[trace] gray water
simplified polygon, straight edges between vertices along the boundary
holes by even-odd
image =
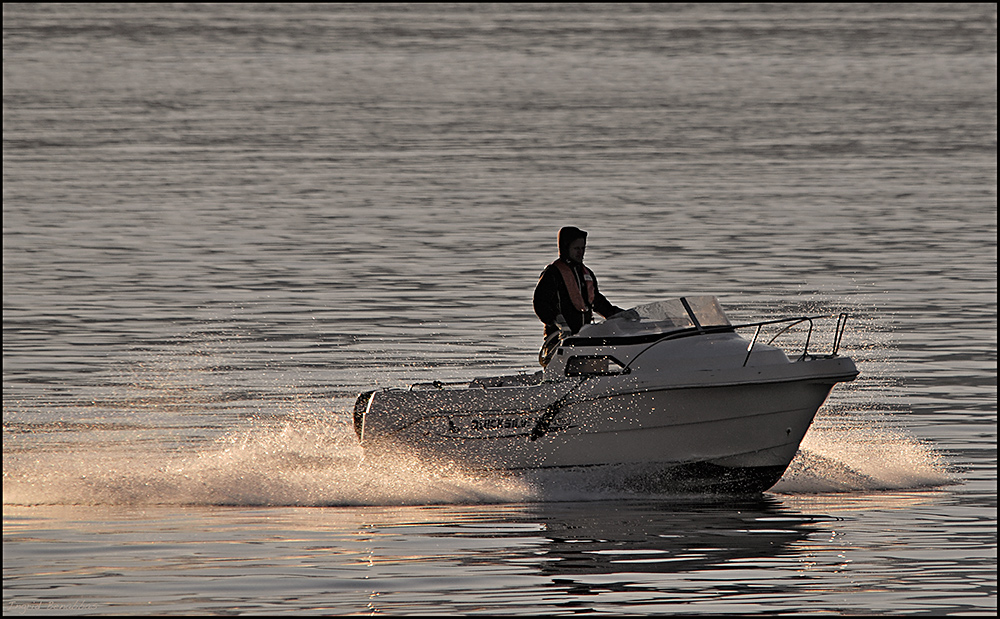
[[[235,5],[3,5],[3,294],[4,614],[124,614],[994,614],[996,610],[996,4],[948,5]],[[529,303],[539,271],[556,256],[555,232],[565,224],[590,231],[588,259],[610,301],[622,307],[688,294],[716,294],[735,320],[750,321],[801,313],[851,313],[841,352],[855,358],[862,376],[835,389],[783,480],[758,499],[646,495],[566,483],[456,476],[413,461],[382,470],[363,466],[349,416],[358,391],[534,369],[542,331]]]

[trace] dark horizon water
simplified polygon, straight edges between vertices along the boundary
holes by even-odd
[[[4,614],[996,614],[996,4],[183,5],[4,4],[3,338]],[[349,419],[355,396],[366,389],[533,370],[542,330],[529,304],[538,273],[555,257],[555,233],[564,224],[590,231],[587,260],[612,303],[624,307],[684,295],[715,294],[738,323],[799,314],[851,314],[841,351],[859,364],[860,379],[835,388],[782,481],[759,498],[645,495],[556,477],[547,483],[453,475],[411,460],[386,468],[365,466]],[[828,323],[813,340],[820,349],[832,339]]]

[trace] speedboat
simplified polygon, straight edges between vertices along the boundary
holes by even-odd
[[[831,349],[823,353],[809,352],[814,322],[834,316],[804,316],[733,325],[714,296],[691,296],[637,306],[546,344],[539,355],[543,370],[453,383],[436,382],[361,392],[354,407],[354,426],[367,460],[405,454],[463,471],[530,475],[546,471],[603,470],[609,482],[630,489],[659,492],[760,493],[775,485],[793,459],[815,415],[837,383],[854,380],[859,373],[852,359],[838,354],[848,314],[837,315]],[[787,353],[774,342],[781,336],[795,339],[795,352]],[[737,331],[756,330],[749,341]]]

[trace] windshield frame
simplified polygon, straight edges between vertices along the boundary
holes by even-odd
[[[732,326],[716,297],[707,295],[676,298],[640,305],[612,316],[603,322],[584,325],[579,333],[567,339],[567,343],[572,342],[582,344],[587,340],[629,339],[655,337],[688,331],[703,332],[707,329],[714,331],[731,329]]]

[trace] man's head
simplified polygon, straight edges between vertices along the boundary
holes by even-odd
[[[587,233],[575,227],[568,226],[560,229],[558,235],[559,254],[561,258],[565,258],[575,262],[583,263],[584,253],[585,253]]]

